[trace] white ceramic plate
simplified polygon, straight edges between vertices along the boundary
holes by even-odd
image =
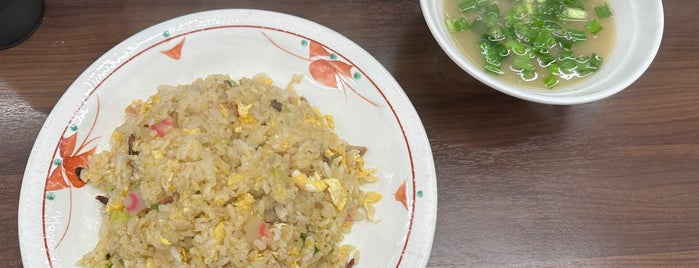
[[[437,202],[436,178],[431,150],[421,121],[406,95],[391,75],[369,54],[347,38],[321,25],[291,15],[255,10],[216,10],[183,16],[153,26],[129,38],[106,53],[77,78],[51,112],[39,134],[27,164],[21,192],[18,222],[22,258],[25,267],[72,267],[79,258],[93,248],[97,241],[101,206],[94,198],[99,191],[89,184],[78,188],[67,179],[80,157],[94,148],[98,151],[107,149],[110,132],[123,121],[123,110],[134,98],[146,99],[160,84],[188,84],[197,78],[216,73],[228,74],[235,78],[265,72],[277,85],[285,86],[294,74],[303,74],[305,78],[296,89],[323,112],[334,115],[338,134],[352,144],[367,145],[366,166],[378,168],[379,182],[366,188],[383,192],[383,198],[377,205],[379,223],[358,222],[345,240],[361,249],[361,258],[355,267],[425,267],[430,253],[436,220]],[[407,199],[405,205],[394,198],[396,192],[404,182]],[[320,72],[319,66],[348,66],[350,71],[333,67],[329,73]],[[337,84],[323,85],[327,78],[332,78]]]

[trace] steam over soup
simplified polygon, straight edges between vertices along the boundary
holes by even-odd
[[[604,0],[444,0],[445,23],[455,41],[467,58],[479,65],[487,72],[511,83],[534,89],[558,88],[579,82],[597,71],[610,54],[615,42],[615,32],[612,11]]]

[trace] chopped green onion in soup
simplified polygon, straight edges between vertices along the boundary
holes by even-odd
[[[481,65],[484,71],[508,81],[531,88],[544,88],[551,89],[571,84],[588,77],[599,69],[603,63],[603,59],[609,56],[615,40],[615,32],[612,12],[605,0],[444,0],[445,12],[445,25],[466,56],[476,63]]]

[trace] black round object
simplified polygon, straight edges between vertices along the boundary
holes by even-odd
[[[12,47],[26,40],[39,26],[42,22],[45,10],[45,4],[44,0],[0,0],[0,50]]]

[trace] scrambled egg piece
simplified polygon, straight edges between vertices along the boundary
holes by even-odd
[[[348,198],[348,194],[344,187],[343,187],[341,182],[337,179],[333,178],[329,178],[322,181],[329,187],[327,189],[330,194],[332,202],[338,211],[342,211],[345,205]]]
[[[214,199],[214,204],[217,206],[221,207],[225,205],[227,200],[219,196],[216,196]]]
[[[192,135],[196,135],[201,133],[201,132],[200,128],[189,129],[187,128],[183,128],[182,131],[183,133]]]
[[[182,258],[183,262],[188,263],[190,259],[189,260],[189,256],[188,251],[183,248],[180,248],[179,251],[182,256]]]
[[[279,145],[281,149],[285,150],[289,148],[289,142],[285,139],[283,139],[280,143]]]
[[[323,115],[317,107],[312,107],[314,113],[304,113],[304,116],[303,123],[309,123],[313,124],[330,129],[334,129],[334,117],[331,115]]]
[[[288,255],[290,256],[294,256],[299,255],[299,251],[298,251],[297,247],[293,247],[288,251]]]
[[[367,212],[367,216],[369,220],[373,220],[373,216],[375,213],[375,209],[373,205],[374,204],[381,200],[382,196],[380,193],[371,191],[367,192],[363,204],[364,207]]]
[[[252,108],[253,104],[243,105],[242,103],[238,102],[237,101],[237,106],[238,116],[241,123],[242,124],[254,123],[256,121],[250,113],[250,109]]]
[[[225,226],[223,222],[219,222],[214,229],[214,237],[217,242],[218,245],[221,245],[225,236],[225,232],[224,228]]]
[[[122,203],[123,197],[116,199],[109,203],[109,205],[105,208],[106,212],[121,211],[124,207],[124,205]]]
[[[334,118],[333,116],[329,114],[324,116],[326,123],[326,127],[330,129],[334,129],[335,125],[334,124]]]
[[[123,140],[123,133],[117,130],[115,130],[112,135],[112,140],[116,142],[116,143],[115,147],[119,147],[118,146]]]
[[[271,78],[267,77],[262,81],[267,85],[272,85],[273,81]]]
[[[138,114],[142,114],[146,112],[152,108],[152,104],[150,103],[143,103],[140,107],[140,113]]]
[[[299,189],[310,192],[321,192],[325,190],[328,186],[327,184],[320,179],[320,175],[317,173],[313,174],[312,178],[310,178],[305,174],[297,170],[294,170],[291,175],[292,175],[292,179],[295,184]]]
[[[234,173],[230,175],[227,180],[227,184],[228,186],[232,186],[235,182],[243,178],[243,176],[237,173]]]
[[[155,104],[160,102],[161,101],[160,96],[156,94],[156,95],[151,96],[147,102],[149,104]]]
[[[152,95],[147,102],[143,103],[140,107],[140,112],[141,114],[146,112],[152,108],[154,104],[156,104],[160,102],[161,101],[159,96],[157,95]]]
[[[235,204],[235,206],[250,210],[251,206],[255,203],[255,200],[253,196],[249,193],[247,193],[237,196],[237,201]]]
[[[313,123],[311,124],[321,125],[320,123],[316,118],[315,114],[304,113],[304,116],[303,123]]]
[[[322,179],[318,173],[314,172],[312,177],[309,178],[307,175],[295,169],[292,173],[292,180],[299,189],[309,192],[321,192],[327,189],[331,197],[332,202],[336,209],[339,211],[343,210],[348,198],[348,193],[339,180],[334,178]]]
[[[278,200],[282,201],[286,201],[288,197],[287,196],[286,189],[285,189],[282,187],[276,187],[272,194],[273,197]]]
[[[150,152],[152,157],[155,159],[162,159],[164,156],[164,154],[157,150],[151,150]]]
[[[148,258],[146,262],[146,268],[156,268],[157,266],[152,258]]]
[[[357,169],[356,174],[357,177],[365,181],[366,182],[373,183],[378,181],[378,177],[373,175],[372,171],[368,170],[361,169]]]

